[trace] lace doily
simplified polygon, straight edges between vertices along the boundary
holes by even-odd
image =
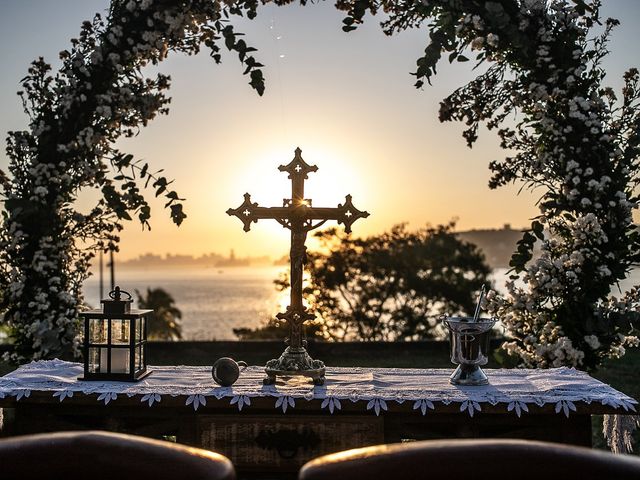
[[[596,403],[618,409],[620,413],[635,412],[636,400],[591,377],[584,372],[564,367],[541,370],[507,369],[485,370],[490,380],[490,385],[469,387],[451,385],[448,381],[451,370],[447,369],[337,368],[327,368],[325,386],[314,386],[305,378],[280,381],[275,385],[263,386],[262,381],[265,375],[263,367],[251,366],[244,370],[235,384],[230,387],[220,387],[213,382],[209,366],[154,366],[152,374],[137,383],[86,381],[76,380],[84,373],[82,364],[55,360],[32,362],[0,378],[0,398],[13,396],[17,401],[30,396],[32,391],[49,392],[61,402],[78,392],[97,395],[97,400],[105,405],[123,395],[140,397],[140,401],[151,407],[166,395],[186,397],[185,404],[197,410],[209,400],[227,400],[241,411],[251,406],[251,399],[257,397],[274,397],[274,408],[286,411],[294,408],[299,401],[321,400],[321,408],[333,412],[341,409],[343,401],[366,402],[366,408],[377,415],[388,409],[388,402],[412,402],[414,411],[423,415],[436,408],[435,402],[459,404],[459,410],[472,416],[482,410],[482,404],[501,405],[518,416],[528,413],[530,405],[554,405],[556,413],[568,416],[576,409],[576,402]]]

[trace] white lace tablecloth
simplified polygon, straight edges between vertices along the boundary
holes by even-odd
[[[437,408],[437,404],[459,404],[459,410],[472,416],[482,410],[482,404],[503,404],[506,410],[518,416],[528,413],[530,405],[554,405],[556,413],[569,416],[579,402],[599,404],[619,409],[621,413],[636,411],[637,401],[580,371],[568,368],[537,370],[511,369],[485,370],[490,380],[490,385],[471,387],[449,385],[450,369],[338,368],[327,368],[325,386],[313,386],[308,379],[296,378],[285,381],[279,379],[276,385],[263,386],[264,367],[251,366],[245,369],[232,387],[220,387],[213,382],[209,367],[197,366],[154,366],[152,374],[137,383],[118,382],[78,381],[84,370],[81,364],[55,360],[32,362],[0,378],[0,398],[13,397],[19,401],[30,396],[32,391],[49,392],[61,402],[78,392],[97,395],[97,401],[106,405],[120,396],[135,397],[150,407],[160,403],[165,396],[185,396],[185,404],[197,410],[211,400],[227,401],[241,410],[250,408],[252,397],[274,397],[274,407],[284,413],[295,408],[297,402],[321,400],[321,407],[331,413],[341,409],[344,402],[365,402],[367,409],[378,415],[387,409],[390,402],[410,402],[417,413],[424,415]]]

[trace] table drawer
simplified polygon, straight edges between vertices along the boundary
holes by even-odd
[[[320,455],[348,449],[384,443],[383,422],[382,417],[350,415],[352,416],[337,415],[333,417],[316,415],[302,415],[287,417],[283,415],[268,416],[264,415],[199,415],[197,421],[200,446],[223,454],[230,458],[237,469],[246,471],[257,470],[295,471],[307,461]]]

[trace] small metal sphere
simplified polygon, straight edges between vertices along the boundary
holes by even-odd
[[[232,358],[226,357],[222,357],[215,362],[212,368],[212,376],[215,382],[224,387],[227,387],[233,385],[239,377],[240,369],[237,363]]]

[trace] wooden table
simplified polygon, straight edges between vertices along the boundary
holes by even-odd
[[[52,374],[47,368],[22,369],[0,379],[0,407],[5,408],[5,435],[92,428],[156,437],[174,437],[178,442],[214,450],[229,456],[239,472],[296,472],[304,462],[319,455],[362,446],[422,439],[483,437],[536,439],[589,446],[591,442],[591,415],[632,412],[636,401],[581,372],[565,369],[526,372],[520,371],[486,370],[493,384],[481,392],[476,388],[438,387],[449,371],[438,370],[366,369],[329,369],[325,387],[292,381],[265,388],[260,383],[262,367],[250,367],[232,388],[214,387],[206,367],[153,367],[156,372],[138,384],[105,384],[77,381],[79,365],[60,362]],[[539,383],[546,384],[545,376],[554,377],[545,391],[540,391]],[[522,388],[530,390],[531,402],[523,401]]]

